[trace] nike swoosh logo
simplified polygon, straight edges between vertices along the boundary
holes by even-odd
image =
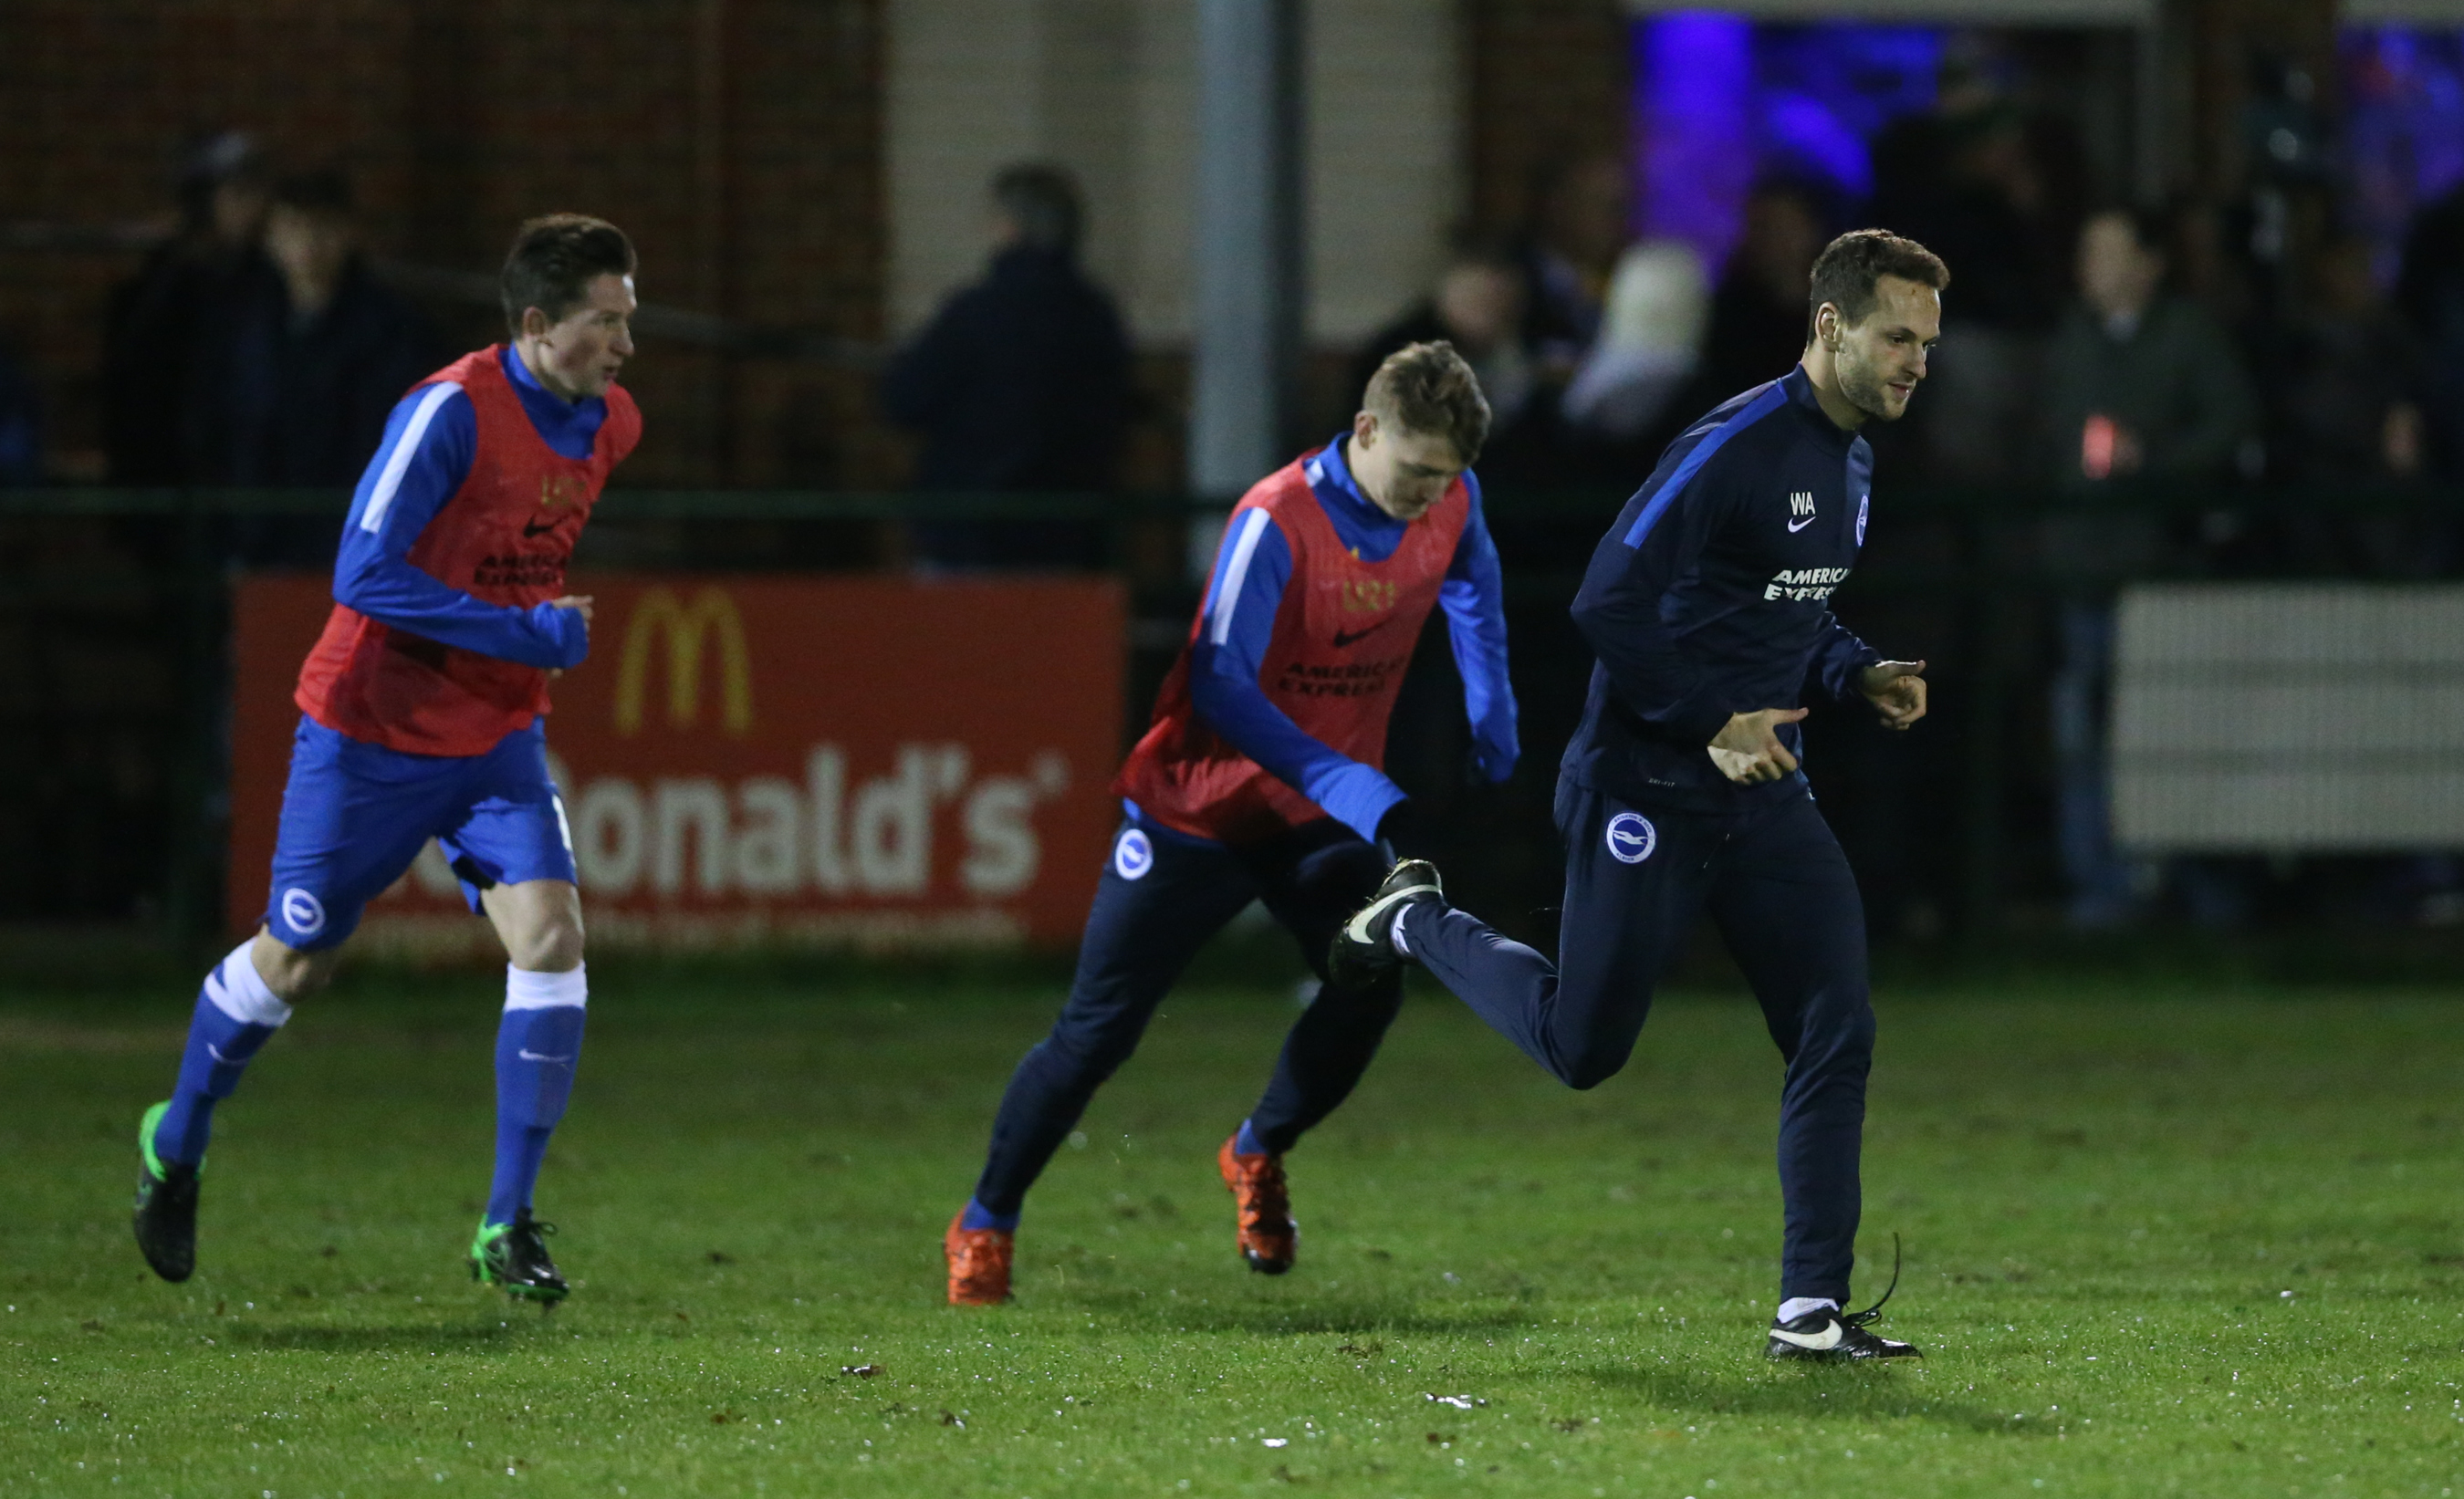
[[[1771,1337],[1809,1351],[1824,1351],[1837,1347],[1841,1340],[1842,1333],[1840,1324],[1835,1320],[1827,1324],[1821,1334],[1810,1335],[1790,1332],[1776,1327],[1771,1330]]]
[[[554,529],[561,523],[561,516],[543,523],[535,521],[525,522],[522,532],[525,538],[535,538]]]
[[[1379,914],[1397,903],[1424,895],[1441,897],[1441,891],[1436,885],[1413,885],[1405,887],[1373,902],[1354,917],[1346,928],[1347,935],[1352,941],[1364,944],[1375,944],[1369,926]]]
[[[212,1043],[209,1042],[208,1048],[210,1057],[219,1062],[228,1063],[233,1060],[218,1050]]]
[[[1349,632],[1339,630],[1332,636],[1332,643],[1337,648],[1343,648],[1363,639],[1393,621],[1395,616],[1390,616],[1358,631]]]
[[[1797,532],[1814,523],[1817,516],[1808,515],[1800,520],[1791,521],[1787,526],[1787,530],[1792,533]]]
[[[519,1058],[526,1061],[559,1063],[569,1063],[574,1059],[570,1056],[556,1056],[534,1053],[526,1049],[521,1049],[517,1052]]]

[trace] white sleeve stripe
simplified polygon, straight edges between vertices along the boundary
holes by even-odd
[[[1237,539],[1218,588],[1210,635],[1210,642],[1219,646],[1226,642],[1243,585],[1247,569],[1264,529],[1272,522],[1264,509],[1253,509]]]
[[[386,459],[361,517],[359,529],[371,533],[379,532],[404,476],[440,405],[463,389],[458,382],[442,381],[430,386],[410,416]]]

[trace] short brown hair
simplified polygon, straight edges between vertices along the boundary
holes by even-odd
[[[1454,446],[1457,456],[1466,467],[1476,461],[1489,430],[1492,412],[1468,361],[1446,339],[1410,344],[1386,357],[1370,380],[1363,397],[1364,407],[1415,432],[1444,435]]]
[[[1877,281],[1886,275],[1910,280],[1939,292],[1949,286],[1950,274],[1943,260],[1920,244],[1878,228],[1849,231],[1833,240],[1816,259],[1810,276],[1808,342],[1812,342],[1815,316],[1826,302],[1837,308],[1844,323],[1854,326],[1871,314],[1878,304]]]
[[[638,266],[634,250],[623,230],[604,219],[574,213],[558,213],[532,219],[520,226],[500,275],[501,299],[510,330],[518,337],[524,311],[539,307],[551,322],[560,322],[585,299],[589,283],[602,274],[632,275]]]

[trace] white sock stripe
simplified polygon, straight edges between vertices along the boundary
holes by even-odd
[[[508,965],[505,1010],[532,1010],[562,1007],[586,1008],[586,965],[562,972],[542,972],[519,969]]]
[[[228,955],[208,977],[204,987],[208,998],[225,1014],[237,1022],[278,1028],[292,1016],[292,1007],[275,995],[255,967],[251,954],[254,939],[251,937]]]
[[[1390,945],[1399,956],[1411,957],[1410,946],[1404,931],[1404,923],[1411,906],[1407,903],[1403,909],[1398,911],[1390,928]]]
[[[1777,1314],[1777,1320],[1784,1323],[1824,1309],[1837,1313],[1840,1310],[1839,1303],[1829,1298],[1797,1297],[1788,1299],[1780,1304]]]

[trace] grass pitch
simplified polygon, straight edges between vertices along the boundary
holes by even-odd
[[[546,1318],[473,1288],[459,1261],[486,1188],[495,998],[487,976],[362,977],[293,1022],[224,1111],[206,1183],[199,1275],[182,1288],[153,1281],[127,1239],[135,1120],[173,1071],[188,993],[1,997],[0,1490],[10,1494],[1195,1495],[1244,1493],[1639,1495],[2443,1495],[2464,1486],[2464,1217],[2457,1003],[2436,992],[2149,992],[2123,985],[1885,997],[1869,1135],[1860,1295],[1881,1290],[1897,1230],[1907,1270],[1885,1328],[1926,1348],[1923,1364],[1813,1370],[1761,1359],[1776,1266],[1775,1060],[1748,1000],[1704,992],[1665,1000],[1628,1073],[1588,1096],[1564,1093],[1443,996],[1416,997],[1358,1097],[1292,1158],[1303,1262],[1277,1281],[1242,1271],[1211,1155],[1256,1091],[1290,1010],[1286,994],[1221,985],[1178,995],[1042,1184],[1022,1231],[1019,1303],[988,1314],[942,1307],[936,1236],[969,1187],[998,1090],[1060,997],[1043,984],[669,978],[603,966],[580,1089],[541,1186],[575,1298]]]

